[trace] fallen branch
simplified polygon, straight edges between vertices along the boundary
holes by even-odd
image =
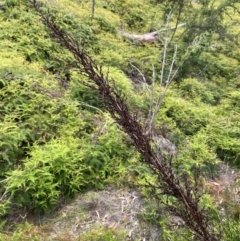
[[[164,32],[170,30],[174,30],[178,28],[182,27],[186,25],[186,23],[182,23],[176,26],[177,27],[164,28],[157,31],[152,32],[140,35],[136,34],[132,34],[122,30],[119,31],[119,34],[124,37],[132,41],[149,42],[151,42],[158,41],[158,37],[161,32]]]

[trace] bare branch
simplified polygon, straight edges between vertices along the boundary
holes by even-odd
[[[146,86],[146,87],[148,91],[149,91],[149,90],[146,79],[143,73],[134,65],[130,62],[130,64],[132,67],[133,68],[136,70],[137,70],[137,71],[141,76],[144,84],[145,82]],[[141,81],[137,81],[140,82],[141,84]]]
[[[163,46],[163,50],[160,75],[160,80],[158,98],[155,104],[154,110],[151,110],[151,116],[150,114],[148,115],[147,126],[147,133],[151,133],[153,128],[154,128],[156,118],[164,98],[172,80],[173,80],[176,74],[177,74],[178,68],[175,70],[173,70],[175,61],[176,61],[177,53],[178,46],[176,44],[174,47],[174,51],[170,67],[169,71],[168,69],[167,79],[165,81],[165,69],[167,65],[166,63],[167,53],[168,49],[169,51],[169,45],[171,40],[169,38],[169,31],[167,30],[164,37],[162,38]],[[152,94],[151,92],[152,97],[150,101],[150,106],[152,107],[153,105],[154,97],[154,92],[155,90],[153,86],[152,88]],[[171,19],[171,11],[167,17],[166,28],[164,29],[168,29],[169,23]],[[153,70],[153,74],[155,77],[155,70]],[[164,89],[162,94],[161,90],[163,87]]]

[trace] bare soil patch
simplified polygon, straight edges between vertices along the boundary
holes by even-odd
[[[51,227],[51,231],[49,236],[49,240],[56,240],[66,234],[75,239],[85,234],[108,229],[106,230],[116,231],[117,233],[121,233],[124,238],[123,240],[145,240],[154,241],[159,240],[160,230],[160,226],[148,222],[145,218],[146,211],[143,204],[144,200],[140,193],[137,191],[122,189],[117,190],[110,187],[108,190],[98,191],[90,191],[85,194],[79,196],[71,203],[60,209],[52,220],[47,220],[47,222]]]

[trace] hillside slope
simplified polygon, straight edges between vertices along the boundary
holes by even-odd
[[[159,95],[167,90],[156,117],[154,129],[156,135],[169,143],[177,150],[178,154],[174,159],[177,173],[186,172],[191,176],[194,168],[199,167],[200,175],[213,179],[218,172],[216,164],[221,161],[238,168],[240,164],[240,99],[239,30],[239,3],[235,1],[217,1],[212,6],[211,1],[202,2],[180,1],[184,4],[182,9],[172,1],[120,0],[96,1],[93,9],[92,1],[60,1],[44,1],[54,17],[55,22],[76,39],[90,56],[102,67],[103,73],[115,80],[115,84],[126,98],[130,110],[139,116],[141,123],[148,123],[151,101],[156,102]],[[0,4],[0,98],[1,124],[0,131],[0,194],[0,215],[3,224],[10,217],[16,220],[34,213],[38,215],[55,210],[64,200],[72,199],[76,194],[95,189],[103,189],[110,185],[123,186],[138,188],[155,181],[151,173],[131,144],[130,138],[121,131],[110,116],[96,91],[84,73],[78,70],[78,64],[74,56],[52,39],[47,29],[40,20],[38,13],[30,6],[29,1],[8,0]],[[160,30],[153,42],[133,40],[127,36],[150,33]],[[239,219],[239,212],[235,203],[229,203],[229,218]],[[176,75],[168,82],[168,76],[172,76],[176,69]],[[150,195],[146,189],[140,188],[143,193]],[[183,27],[174,29],[179,24],[184,23]],[[122,31],[129,34],[123,36]]]

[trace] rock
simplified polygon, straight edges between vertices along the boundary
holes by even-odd
[[[157,149],[160,153],[165,155],[167,154],[171,156],[175,156],[177,153],[177,149],[176,145],[172,143],[169,139],[165,138],[162,136],[153,136],[152,138],[155,144]]]

